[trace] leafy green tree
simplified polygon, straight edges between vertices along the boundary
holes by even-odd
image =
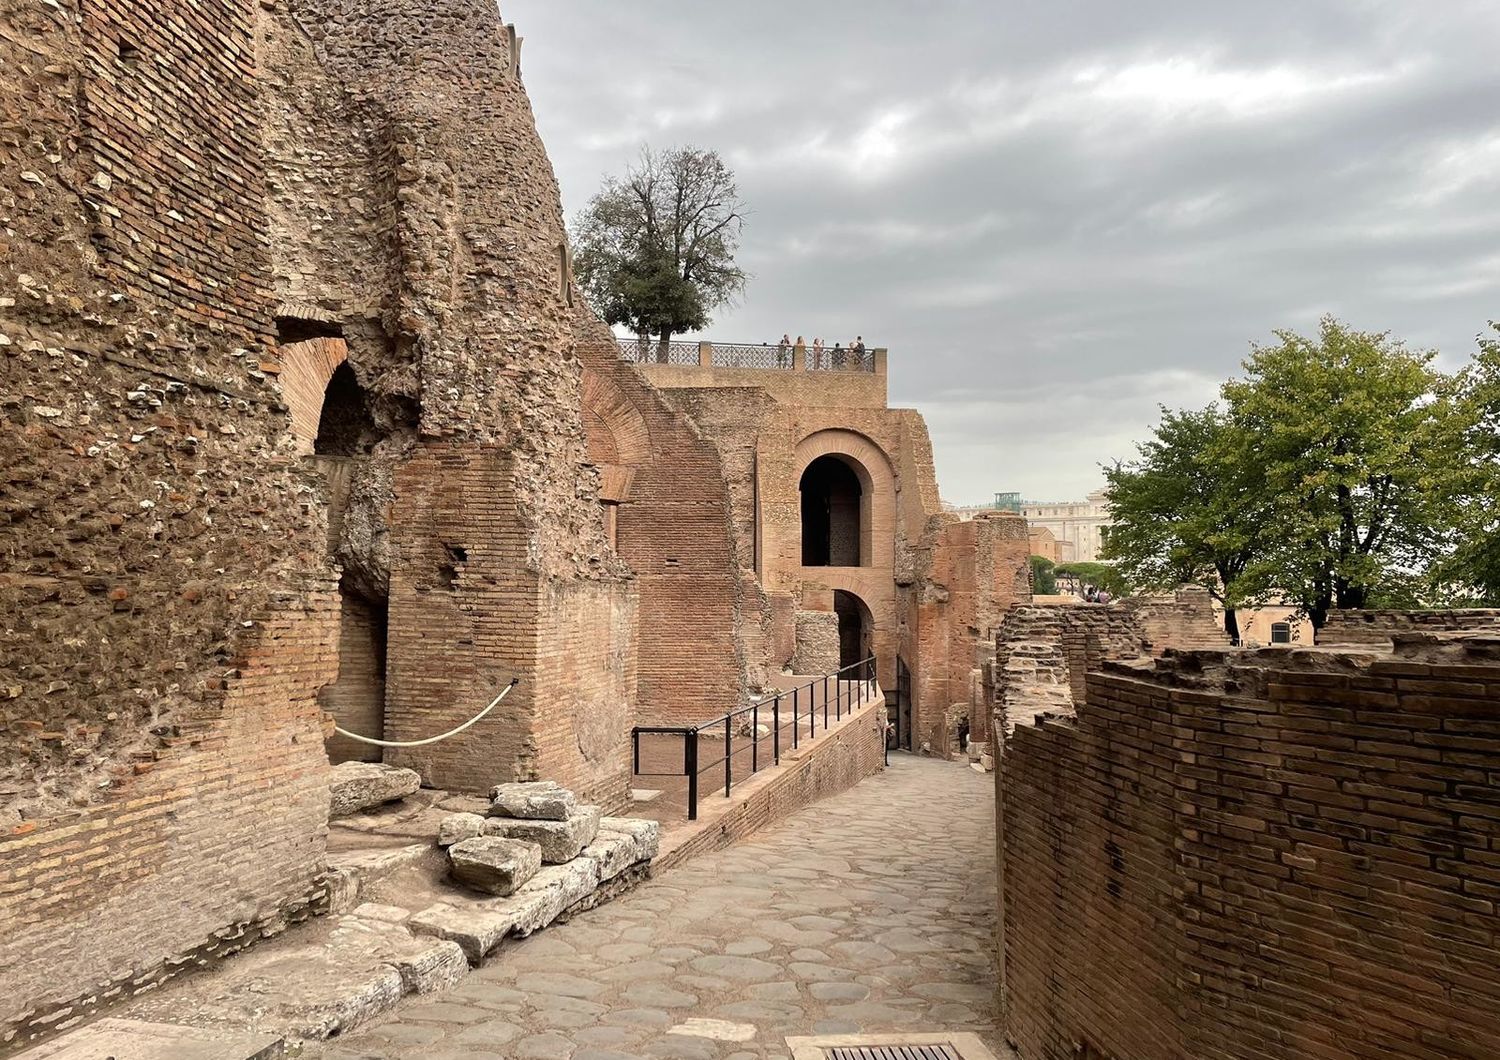
[[[1444,601],[1500,607],[1500,323],[1490,322],[1494,335],[1479,337],[1479,350],[1472,364],[1460,374],[1456,383],[1457,405],[1465,436],[1460,471],[1465,481],[1458,539],[1452,558],[1438,568],[1436,595]]]
[[[1139,446],[1136,460],[1105,468],[1112,525],[1105,529],[1102,557],[1115,563],[1122,576],[1142,591],[1171,591],[1185,584],[1202,585],[1223,606],[1225,632],[1232,638],[1239,638],[1236,608],[1252,601],[1245,596],[1241,579],[1262,544],[1268,506],[1253,488],[1258,473],[1245,462],[1245,451],[1231,421],[1217,405],[1198,411],[1171,411],[1163,407],[1153,438]]]
[[[621,178],[610,177],[574,222],[575,273],[586,298],[607,323],[626,325],[644,341],[657,335],[663,360],[672,334],[708,327],[712,311],[741,294],[748,276],[734,261],[744,223],[745,205],[739,200],[736,178],[717,152],[688,146],[657,153],[644,147],[638,163]]]
[[[1052,595],[1056,593],[1056,579],[1054,569],[1054,562],[1046,557],[1033,554],[1030,558],[1032,577],[1032,592],[1037,595]]]
[[[1458,471],[1465,439],[1451,381],[1432,366],[1433,352],[1413,352],[1386,333],[1358,332],[1331,318],[1324,319],[1315,338],[1278,330],[1275,345],[1253,347],[1244,378],[1226,383],[1222,392],[1233,446],[1252,473],[1243,484],[1264,503],[1266,519],[1254,558],[1239,577],[1246,592],[1279,592],[1299,605],[1318,629],[1332,608],[1363,608],[1376,599],[1409,598],[1431,563],[1451,547],[1461,481]]]
[[[1116,567],[1109,563],[1086,561],[1076,561],[1067,563],[1058,564],[1055,569],[1055,575],[1074,577],[1083,584],[1107,590],[1113,597],[1120,598],[1130,595],[1133,590],[1131,583]]]

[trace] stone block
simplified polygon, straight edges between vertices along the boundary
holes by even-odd
[[[594,842],[583,849],[579,858],[591,859],[596,863],[600,881],[604,882],[614,878],[638,860],[636,856],[637,844],[632,836],[619,832],[606,832],[601,830]]]
[[[655,858],[658,852],[661,832],[658,821],[632,818],[606,817],[600,820],[600,832],[625,834],[632,838],[635,848],[634,861],[643,861]]]
[[[474,838],[482,834],[485,821],[482,816],[472,813],[455,813],[444,818],[440,823],[437,841],[438,846],[447,847],[463,840]]]
[[[588,897],[599,885],[598,864],[589,858],[577,858],[565,864],[553,865],[543,869],[511,898],[516,916],[514,931],[519,936],[528,935],[554,921],[566,909]]]
[[[416,792],[420,786],[420,776],[413,770],[376,763],[346,762],[331,767],[329,777],[331,817],[347,816],[384,803],[404,798]]]
[[[509,895],[536,874],[542,864],[542,850],[536,842],[493,836],[481,836],[460,841],[449,848],[452,875],[455,880],[469,887],[501,896]]]
[[[576,810],[576,800],[573,793],[552,781],[501,784],[490,790],[491,803],[489,811],[491,816],[538,820],[564,821]]]
[[[414,914],[406,925],[412,933],[452,941],[460,947],[468,963],[477,967],[489,953],[493,952],[516,925],[518,914],[514,901],[507,899],[461,905],[436,904]]]
[[[542,862],[549,864],[560,864],[577,857],[584,847],[594,840],[598,832],[601,812],[598,806],[579,806],[563,820],[541,820],[504,817],[492,817],[485,823],[484,834],[531,842],[540,846]]]

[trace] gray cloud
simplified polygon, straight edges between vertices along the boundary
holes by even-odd
[[[715,4],[677,0],[503,0],[502,13],[527,39],[523,73],[572,216],[607,174],[622,171],[643,143],[713,146],[730,158],[753,210],[741,260],[755,274],[743,304],[721,312],[708,334],[734,340],[771,340],[785,331],[847,341],[857,334],[891,349],[891,402],[921,408],[932,430],[943,496],[962,503],[1014,488],[1036,498],[1078,496],[1099,484],[1098,463],[1129,455],[1154,421],[1156,404],[1200,404],[1273,327],[1312,328],[1325,312],[1441,350],[1447,364],[1461,363],[1487,318],[1500,316],[1500,71],[1493,57],[1500,7],[1489,0],[1446,0],[1440,7],[1397,0],[1272,0],[1252,5],[1204,4],[1195,0],[936,2],[917,8],[878,0]]]

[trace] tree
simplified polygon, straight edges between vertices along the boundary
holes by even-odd
[[[1358,332],[1331,318],[1324,318],[1315,339],[1279,330],[1276,345],[1253,347],[1244,378],[1226,383],[1222,391],[1232,436],[1227,440],[1254,473],[1245,483],[1266,507],[1263,536],[1241,578],[1250,591],[1278,591],[1300,605],[1318,629],[1332,608],[1363,608],[1375,599],[1408,596],[1431,562],[1451,546],[1463,435],[1450,380],[1432,367],[1433,352],[1412,352],[1385,333]]]
[[[734,263],[745,214],[734,175],[716,152],[687,146],[657,153],[643,147],[639,162],[621,179],[610,177],[575,221],[575,273],[588,301],[607,323],[627,325],[644,341],[658,335],[662,360],[672,334],[707,327],[711,312],[742,292],[748,275]]]
[[[1085,561],[1076,561],[1067,563],[1058,564],[1054,570],[1057,575],[1070,576],[1079,580],[1083,584],[1107,590],[1112,596],[1119,598],[1131,595],[1132,586],[1122,573],[1109,563]]]
[[[1460,473],[1464,476],[1458,538],[1452,558],[1437,570],[1438,596],[1463,603],[1500,607],[1500,483],[1500,323],[1490,322],[1494,336],[1479,336],[1479,350],[1473,363],[1460,374],[1456,383],[1456,403],[1464,435]]]
[[[1032,577],[1032,592],[1036,595],[1052,595],[1056,593],[1056,580],[1054,570],[1054,562],[1046,557],[1033,554],[1030,558]]]
[[[1202,586],[1224,607],[1224,630],[1236,642],[1239,636],[1236,608],[1248,602],[1240,579],[1261,546],[1267,506],[1252,486],[1255,469],[1248,467],[1232,423],[1217,405],[1198,411],[1170,411],[1164,407],[1153,438],[1139,446],[1136,460],[1105,468],[1112,525],[1105,529],[1103,558],[1115,562],[1120,573],[1141,590],[1171,591],[1186,583]]]

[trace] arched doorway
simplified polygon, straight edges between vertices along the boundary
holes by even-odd
[[[298,382],[303,406],[301,432],[324,478],[328,509],[328,551],[341,566],[337,680],[318,691],[320,707],[335,717],[341,727],[378,739],[384,735],[388,621],[388,585],[339,555],[357,472],[382,436],[372,412],[370,399],[347,360],[341,339],[320,339],[283,347],[283,356],[295,359],[288,367]],[[334,734],[326,744],[330,761],[381,761],[381,749]],[[327,372],[319,403],[314,407],[309,397],[320,373]],[[294,404],[294,431],[299,418]]]
[[[838,619],[839,641],[839,665],[841,669],[852,666],[874,655],[874,623],[871,611],[855,593],[837,589],[833,594],[834,611]],[[850,677],[863,677],[863,674],[851,674]]]
[[[837,455],[827,454],[817,458],[808,465],[800,481],[802,566],[861,566],[863,555],[865,489],[860,477],[849,463]]]

